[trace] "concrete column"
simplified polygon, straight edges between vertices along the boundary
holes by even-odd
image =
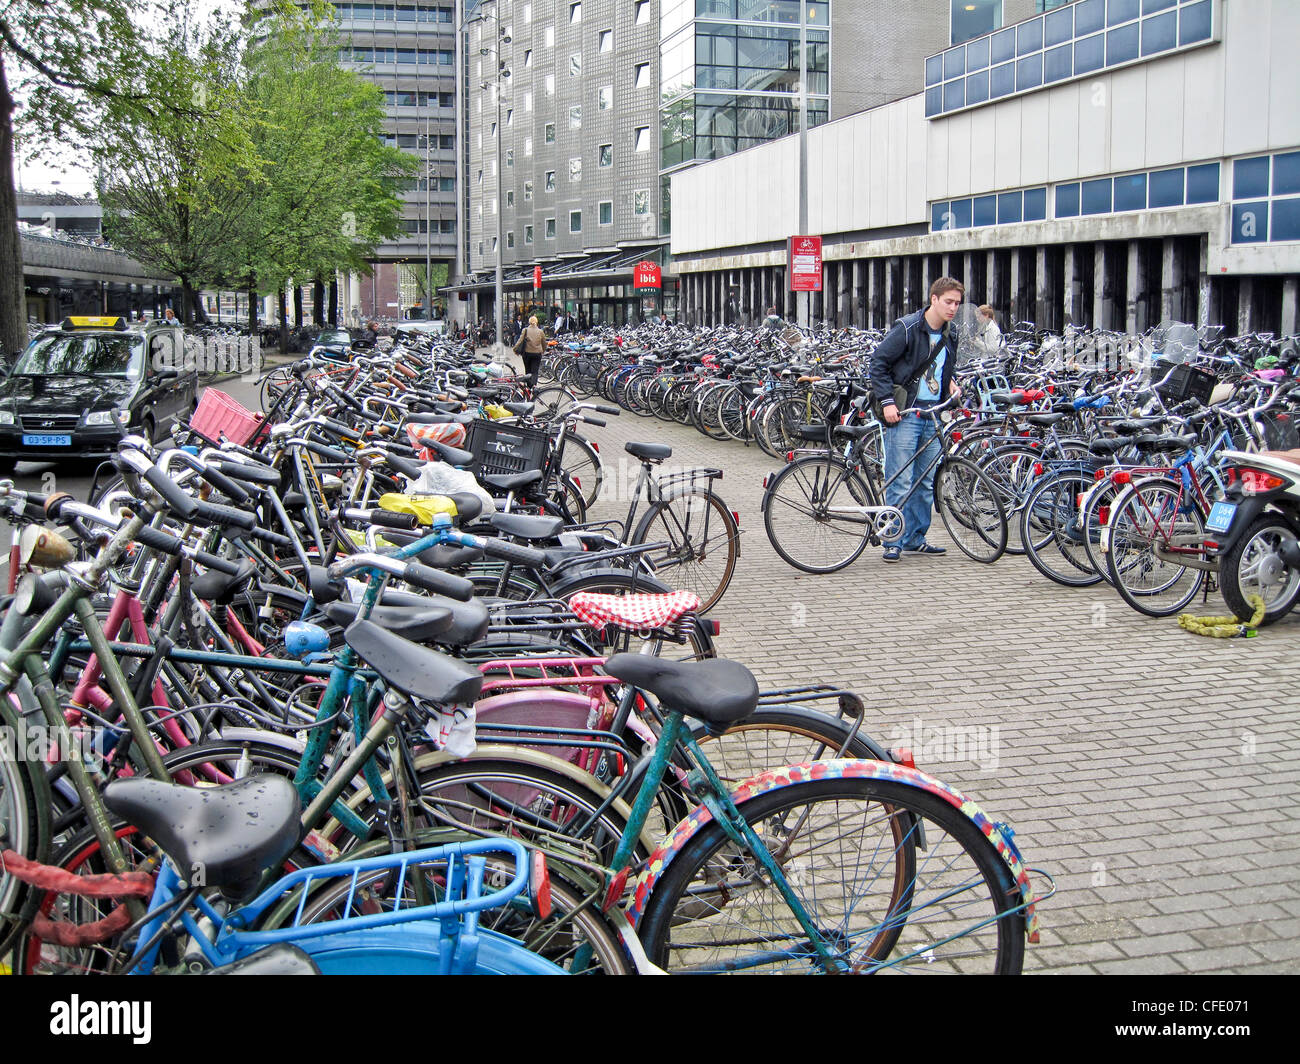
[[[1076,273],[1076,245],[1070,244],[1065,246],[1063,253],[1063,277],[1064,281],[1063,302],[1063,312],[1065,323],[1079,324],[1080,320],[1077,312],[1076,299],[1079,289]]]
[[[968,251],[963,254],[962,259],[962,273],[959,279],[967,286],[967,301],[970,301],[970,297],[969,288],[972,282],[973,272],[972,266],[975,253]]]
[[[866,303],[865,298],[865,264],[863,260],[855,260],[852,265],[851,276],[850,313],[849,323],[860,327],[864,324]]]
[[[1138,241],[1128,241],[1127,248],[1127,288],[1125,296],[1125,329],[1130,335],[1140,331],[1139,318],[1139,301],[1144,290],[1145,284],[1142,267],[1142,258]]]
[[[1026,313],[1021,300],[1021,257],[1018,249],[1012,248],[1010,256],[1010,267],[1008,285],[1007,312],[1009,325],[1026,318]]]
[[[1211,310],[1211,288],[1208,271],[1208,236],[1201,236],[1199,244],[1199,259],[1197,269],[1197,319],[1196,323],[1200,328],[1210,324]]]
[[[892,260],[898,262],[901,275],[901,299],[904,307],[909,309],[903,312],[909,312],[916,302],[916,293],[914,289],[914,272],[911,266],[910,258],[905,257]]]
[[[1108,276],[1106,269],[1106,250],[1104,244],[1098,243],[1094,245],[1094,285],[1093,328],[1106,329],[1111,327]]]
[[[995,309],[1002,324],[1006,325],[1009,312],[1005,298],[997,279],[996,258],[996,253],[990,250],[985,253],[986,257],[986,286],[985,301]]]
[[[884,260],[884,314],[887,328],[889,318],[894,313],[894,307],[897,297],[897,280],[895,273],[896,258],[892,257]]]
[[[1052,290],[1048,267],[1048,248],[1044,245],[1038,245],[1036,249],[1036,263],[1035,322],[1041,328],[1051,327],[1054,318],[1053,311],[1054,294]]]
[[[1243,335],[1254,331],[1254,278],[1246,276],[1242,276],[1239,282],[1237,326],[1237,335]]]
[[[1293,276],[1285,279],[1283,283],[1283,293],[1281,313],[1281,334],[1286,335],[1294,335],[1297,330],[1297,305],[1300,300],[1300,278]]]
[[[1180,278],[1176,276],[1181,263],[1176,262],[1176,241],[1172,238],[1165,238],[1162,242],[1161,275],[1160,281],[1161,289],[1160,313],[1162,322],[1176,320],[1180,314],[1179,301],[1179,288]]]

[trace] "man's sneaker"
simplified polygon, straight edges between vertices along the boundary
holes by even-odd
[[[897,546],[888,546],[884,548],[883,557],[883,561],[889,563],[900,561],[900,548]]]
[[[947,554],[946,548],[923,542],[920,546],[911,548],[904,548],[902,553],[913,555],[926,555],[937,556]]]

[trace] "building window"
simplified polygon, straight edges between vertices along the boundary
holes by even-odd
[[[613,87],[609,85],[599,87],[598,94],[598,106],[599,110],[611,110],[613,103]]]
[[[506,190],[506,205],[508,209],[514,206],[514,190]]]
[[[569,217],[569,233],[580,233],[582,230],[582,215],[581,211],[571,211]]]
[[[498,240],[495,236],[492,239],[491,249],[493,254],[496,254],[498,250]]]
[[[525,202],[531,201],[533,197],[533,182],[524,182],[524,188],[523,197]]]
[[[605,30],[600,32],[599,37],[599,52],[604,53],[613,51],[613,34],[612,30]]]
[[[514,166],[514,149],[507,149],[505,155],[506,166],[510,168]]]
[[[580,129],[582,125],[582,107],[578,105],[569,108],[569,129]]]
[[[634,150],[637,152],[648,152],[650,149],[650,144],[649,127],[637,127],[634,134]]]
[[[477,182],[481,187],[483,180],[483,170],[480,168],[477,172],[477,176],[476,178]]]
[[[603,201],[599,203],[598,223],[603,226],[612,224],[612,201]]]
[[[650,211],[649,189],[633,191],[633,213],[638,216],[648,215]]]
[[[545,174],[544,191],[549,192],[555,192],[555,171],[547,171]]]
[[[506,114],[505,120],[505,124],[507,128],[511,127],[513,122],[513,109],[507,109]]]
[[[604,144],[599,146],[599,160],[598,165],[602,168],[612,166],[612,154],[613,144]]]
[[[950,43],[955,45],[989,33],[1002,26],[1002,0],[951,0],[950,8],[951,32]]]
[[[506,233],[507,244],[507,248],[515,248],[515,233],[511,231]]]
[[[634,7],[634,24],[638,26],[649,25],[650,21],[650,4],[649,0],[636,0]]]
[[[525,156],[532,156],[533,152],[533,142],[531,137],[525,137],[524,152]]]
[[[569,180],[573,182],[581,181],[582,171],[582,161],[581,157],[575,157],[570,159],[568,164]]]
[[[580,77],[582,73],[582,58],[581,54],[574,54],[570,56],[569,65],[569,77]]]
[[[555,91],[555,78],[553,74],[546,74],[544,81],[545,90],[547,95],[554,95]]]
[[[524,53],[524,58],[523,65],[526,70],[532,67],[532,49],[527,49]]]
[[[635,68],[635,73],[634,88],[646,88],[650,86],[650,66],[647,62],[642,64],[637,64]]]
[[[525,23],[531,23],[532,19],[532,7],[531,3],[525,3],[523,7],[523,15]]]
[[[555,123],[546,123],[544,126],[544,143],[550,144],[555,142]]]
[[[550,48],[554,46],[554,25],[549,25],[545,28],[544,35],[544,46]]]
[[[577,24],[581,22],[582,16],[582,4],[579,2],[569,4],[569,18],[571,24]]]
[[[553,218],[547,218],[545,221],[545,239],[555,239],[556,233],[556,220]]]
[[[524,108],[526,112],[531,112],[533,109],[533,97],[531,92],[526,92],[524,98]]]
[[[525,245],[531,245],[534,241],[534,227],[531,225],[526,225],[524,232],[524,241]]]

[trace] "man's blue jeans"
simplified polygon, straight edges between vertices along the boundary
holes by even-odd
[[[923,544],[932,519],[935,467],[929,468],[939,453],[940,443],[933,418],[909,413],[896,425],[885,429],[885,480],[889,480],[920,451],[922,455],[914,461],[887,487],[886,505],[901,508],[906,522],[902,539],[884,540],[886,546],[898,546],[906,550],[918,548]],[[916,491],[911,489],[919,476]]]

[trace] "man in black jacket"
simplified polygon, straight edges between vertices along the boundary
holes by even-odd
[[[885,541],[883,561],[896,563],[902,553],[924,556],[945,554],[946,549],[925,542],[932,519],[934,472],[930,467],[940,448],[935,418],[922,413],[901,416],[894,388],[905,388],[904,409],[933,407],[962,392],[953,377],[956,366],[956,338],[949,326],[962,302],[964,286],[953,278],[943,277],[931,284],[929,307],[899,319],[870,357],[871,392],[879,400],[885,425],[885,478],[887,482],[900,470],[904,470],[886,489],[886,505],[901,508],[905,521],[903,537]]]

